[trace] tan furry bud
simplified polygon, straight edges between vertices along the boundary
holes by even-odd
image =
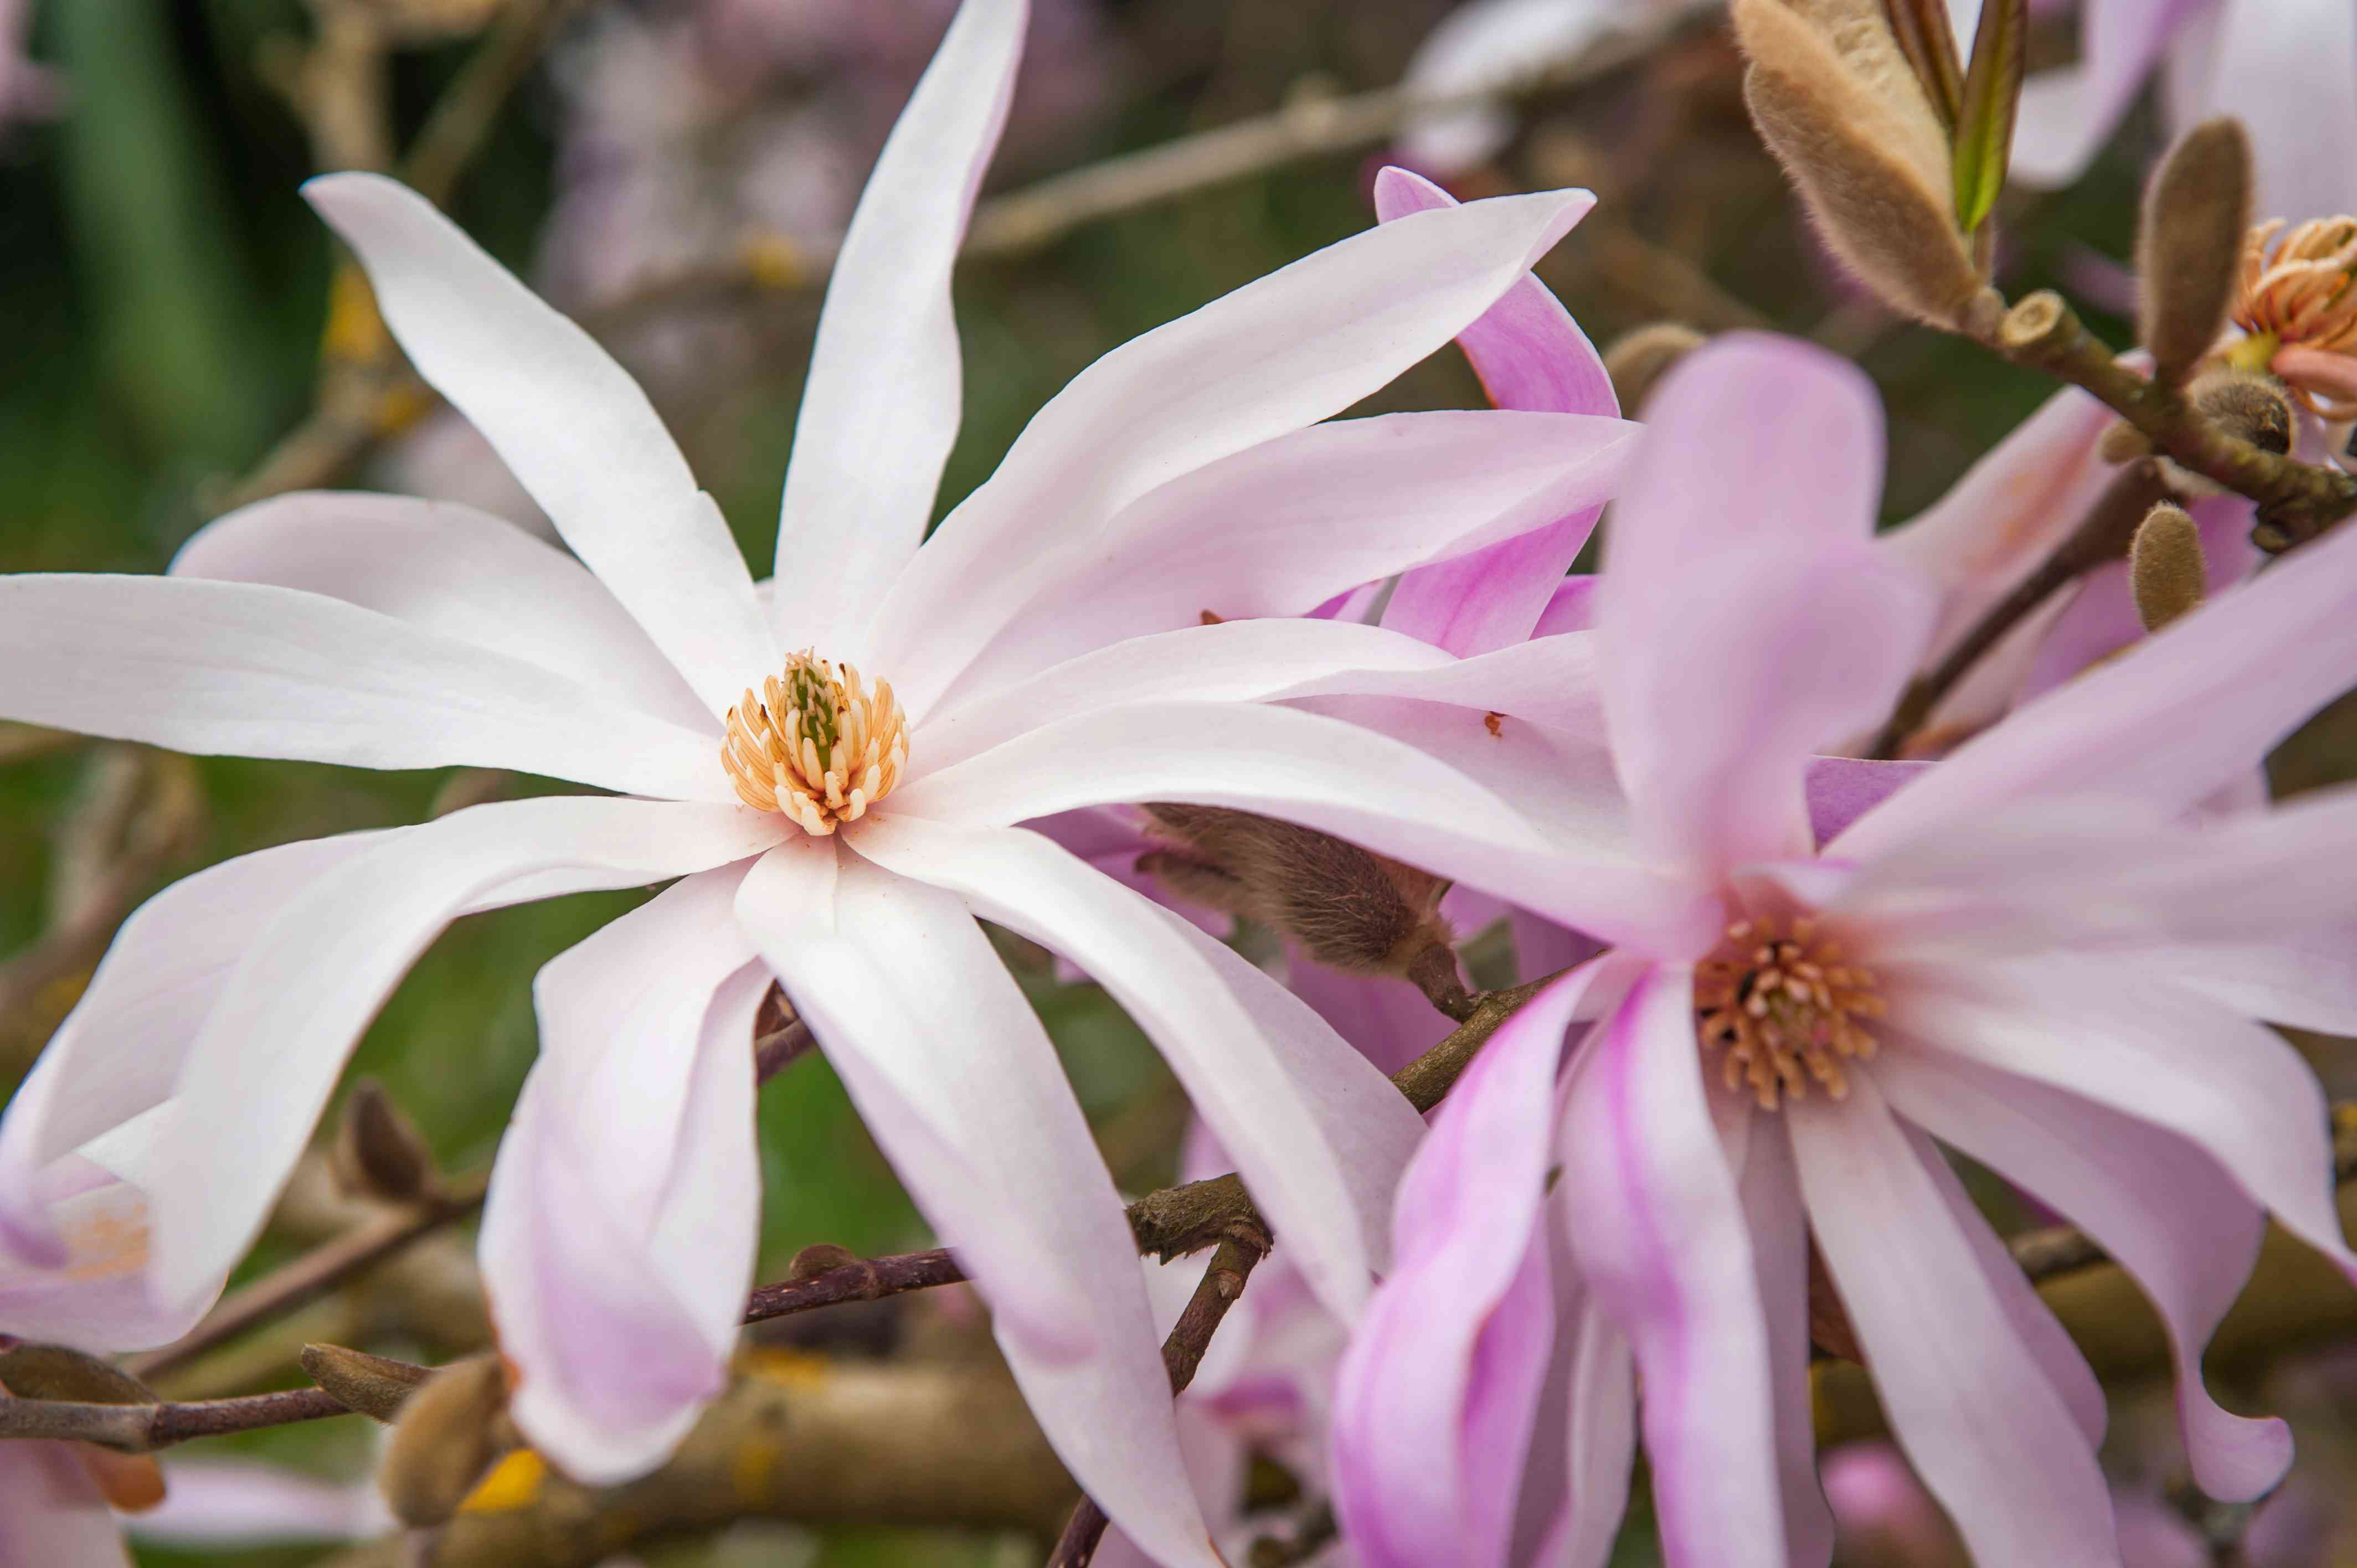
[[[2206,564],[2198,529],[2186,510],[2165,501],[2152,508],[2135,535],[2129,557],[2130,578],[2138,616],[2148,632],[2155,632],[2201,605],[2206,591]]]
[[[2296,426],[2293,409],[2287,394],[2273,378],[2259,373],[2215,368],[2195,379],[2188,393],[2197,407],[2217,428],[2266,452],[2280,456],[2289,454]]]
[[[1631,413],[1641,407],[1651,390],[1685,354],[1706,341],[1704,334],[1682,323],[1663,321],[1638,328],[1616,339],[1603,353],[1603,361],[1620,409]]]
[[[338,1180],[352,1194],[406,1203],[425,1195],[436,1183],[433,1157],[421,1133],[374,1079],[359,1079],[346,1102],[331,1156]]]
[[[300,1352],[300,1363],[307,1376],[350,1409],[382,1423],[393,1422],[412,1395],[435,1375],[433,1369],[331,1344],[307,1344]]]
[[[435,1526],[448,1520],[488,1470],[511,1443],[504,1415],[507,1393],[504,1368],[498,1356],[487,1354],[441,1367],[408,1398],[393,1427],[380,1470],[380,1487],[395,1517],[411,1526]]]
[[[1172,852],[1142,857],[1140,864],[1181,894],[1290,934],[1321,962],[1356,972],[1404,973],[1433,944],[1448,944],[1437,908],[1448,885],[1445,881],[1312,830],[1240,811],[1158,802],[1146,808],[1159,832],[1175,846]]]
[[[1955,224],[1949,136],[1890,28],[1881,0],[1734,0],[1734,22],[1750,64],[1744,89],[1758,129],[1793,181],[1830,248],[1888,306],[1936,326],[1980,334],[1996,316],[1971,247]]]
[[[806,1280],[862,1261],[857,1255],[836,1244],[816,1243],[801,1248],[791,1260],[787,1277],[793,1281]]]
[[[16,1345],[0,1355],[0,1387],[17,1397],[101,1404],[143,1404],[156,1402],[157,1396],[139,1380],[108,1362],[67,1347],[29,1343]]]
[[[2234,300],[2252,204],[2252,156],[2248,137],[2237,120],[2218,117],[2196,126],[2178,141],[2157,169],[2147,186],[2140,219],[2136,257],[2140,292],[2140,339],[2155,360],[2155,380],[2165,385],[2180,385],[2218,342]]]
[[[2153,450],[2149,437],[2135,426],[2123,420],[2106,426],[2097,442],[2097,455],[2106,464],[2119,466],[2151,455]]]

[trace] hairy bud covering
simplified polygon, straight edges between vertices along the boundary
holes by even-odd
[[[2141,339],[2155,360],[2155,379],[2167,386],[2182,383],[2218,342],[2234,301],[2252,201],[2252,155],[2247,136],[2238,121],[2220,117],[2198,125],[2179,139],[2156,171],[2146,191],[2137,244]]]
[[[2296,425],[2290,399],[2279,383],[2264,374],[2221,369],[2206,372],[2192,382],[2190,397],[2207,419],[2222,430],[2263,450],[2278,456],[2289,453]]]
[[[349,1192],[400,1202],[412,1201],[427,1194],[436,1176],[432,1157],[421,1133],[374,1079],[364,1079],[356,1083],[345,1107],[331,1156],[337,1176]]]
[[[507,1391],[503,1364],[495,1354],[457,1361],[438,1369],[406,1400],[393,1426],[380,1471],[380,1487],[395,1517],[411,1526],[435,1526],[448,1520],[497,1458],[513,1444],[505,1416]]]
[[[435,1375],[432,1369],[331,1344],[307,1344],[300,1352],[300,1365],[317,1384],[352,1410],[382,1423],[392,1423],[418,1389]]]
[[[1640,409],[1652,388],[1688,352],[1707,340],[1703,333],[1682,323],[1664,321],[1635,328],[1614,341],[1602,357],[1620,409]]]
[[[2138,616],[2147,631],[2155,632],[2201,605],[2206,590],[2206,564],[2199,532],[2190,516],[2179,506],[2165,502],[2154,507],[2137,529],[2130,551],[2130,578]]]

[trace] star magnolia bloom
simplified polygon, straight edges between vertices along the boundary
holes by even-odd
[[[535,986],[543,1048],[501,1152],[482,1230],[484,1265],[525,1432],[584,1479],[617,1479],[655,1465],[720,1384],[751,1266],[757,1188],[748,1034],[773,976],[809,1020],[898,1171],[990,1299],[1006,1356],[1073,1472],[1132,1533],[1171,1563],[1209,1563],[1200,1518],[1164,1483],[1178,1461],[1166,1384],[1122,1209],[1040,1026],[974,921],[982,913],[1060,951],[1101,979],[1161,1045],[1323,1300],[1351,1315],[1379,1260],[1385,1194],[1421,1123],[1376,1073],[1279,987],[1016,822],[1108,800],[1175,799],[1286,815],[1409,861],[1512,862],[1543,842],[1491,792],[1400,745],[1262,698],[1486,679],[1396,633],[1292,618],[1354,584],[1538,525],[1609,494],[1629,436],[1617,420],[1450,413],[1314,424],[1366,395],[1480,316],[1586,209],[1577,192],[1482,202],[1361,234],[1114,351],[1041,410],[997,471],[919,546],[957,422],[960,374],[948,283],[969,205],[1007,100],[1024,7],[976,0],[962,11],[878,165],[834,271],[785,489],[777,578],[766,602],[672,440],[626,373],[409,191],[370,176],[317,180],[308,194],[368,268],[387,322],[422,375],[492,441],[580,559],[457,510],[364,495],[295,497],[225,518],[191,542],[167,579],[67,575],[0,578],[0,714],[169,746],[382,767],[503,766],[628,794],[494,803],[414,827],[276,847],[199,873],[135,914],[0,1127],[0,1326],[100,1350],[156,1344],[187,1329],[254,1235],[331,1091],[348,1047],[417,952],[462,913],[571,891],[684,879],[547,966]],[[1534,702],[1561,673],[1529,658],[1507,671]]]
[[[2078,64],[2030,77],[2019,104],[2012,161],[2012,173],[2031,184],[2061,185],[2078,177],[2104,145],[2149,79],[2160,73],[2163,106],[2171,133],[2218,115],[2240,118],[2253,137],[2258,211],[2296,220],[2357,210],[2357,180],[2344,150],[2357,141],[2357,8],[2345,0],[2084,0],[2080,9]]]
[[[2214,1497],[2254,1498],[2283,1474],[2289,1443],[2281,1423],[2233,1417],[2206,1397],[2198,1356],[2254,1261],[2266,1214],[2349,1269],[2332,1203],[2323,1097],[2297,1053],[2255,1017],[2334,1030],[2357,1026],[2357,970],[2314,932],[2346,924],[2356,796],[2194,829],[2181,819],[2357,676],[2357,532],[2333,537],[2010,717],[1888,796],[1813,854],[1802,778],[1811,747],[1886,713],[1930,628],[1932,604],[1867,542],[1879,478],[1880,424],[1870,390],[1852,368],[1800,346],[1742,336],[1698,351],[1657,397],[1600,589],[1598,671],[1615,758],[1645,854],[1685,890],[1684,908],[1627,914],[1615,950],[1555,984],[1501,1030],[1449,1098],[1399,1190],[1393,1273],[1355,1333],[1337,1401],[1337,1487],[1345,1531],[1370,1563],[1495,1563],[1543,1539],[1554,1563],[1604,1561],[1641,1431],[1671,1564],[1824,1563],[1830,1530],[1815,1480],[1807,1384],[1807,1240],[1813,1236],[1876,1375],[1896,1436],[1981,1562],[2117,1563],[2111,1507],[2093,1456],[2104,1408],[2093,1375],[1971,1204],[1932,1140],[1970,1154],[2083,1227],[2145,1286],[2171,1333],[2193,1475]]]

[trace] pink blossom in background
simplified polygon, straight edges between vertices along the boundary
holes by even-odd
[[[461,914],[573,891],[682,880],[544,968],[534,987],[543,1047],[500,1153],[480,1246],[519,1423],[550,1459],[587,1481],[623,1479],[656,1466],[721,1384],[754,1259],[751,1018],[773,978],[786,987],[925,1214],[982,1286],[1006,1359],[1075,1477],[1164,1562],[1210,1563],[1198,1509],[1168,1487],[1179,1444],[1128,1225],[1044,1031],[974,922],[979,914],[1033,938],[1097,977],[1158,1042],[1326,1307],[1349,1318],[1383,1259],[1383,1211],[1420,1122],[1381,1077],[1298,1001],[1231,952],[1017,822],[1112,801],[1169,799],[1281,814],[1414,863],[1517,864],[1546,842],[1496,795],[1406,745],[1277,703],[1301,694],[1445,690],[1479,708],[1534,703],[1566,682],[1554,650],[1468,661],[1385,629],[1303,616],[1354,585],[1490,544],[1609,495],[1632,442],[1618,419],[1532,413],[1442,413],[1322,423],[1441,346],[1494,304],[1591,204],[1584,192],[1510,198],[1405,218],[1341,242],[1107,354],[1038,414],[996,473],[927,538],[935,487],[958,424],[961,370],[948,285],[970,202],[1006,111],[1026,13],[1009,0],[970,0],[903,115],[843,243],[785,483],[775,579],[757,586],[711,500],[629,376],[415,195],[371,175],[315,180],[307,194],[367,268],[387,322],[422,376],[482,432],[557,526],[572,556],[462,508],[366,495],[290,496],[226,517],[191,541],[165,579],[67,575],[0,578],[0,714],[180,748],[390,767],[499,766],[619,792],[481,805],[416,826],[277,846],[190,876],[136,912],[0,1122],[0,1326],[102,1351],[170,1340],[202,1313],[262,1224],[363,1026],[422,948]],[[756,735],[802,706],[826,724],[834,775]],[[804,646],[846,664],[787,663]]]
[[[46,1568],[131,1568],[113,1512],[81,1458],[81,1444],[31,1441],[0,1441],[0,1563]]]
[[[35,63],[25,52],[26,36],[31,24],[31,0],[0,0],[0,131],[12,122],[44,119],[59,113],[66,102],[66,89],[57,73]]]
[[[1369,1563],[1601,1563],[1616,1532],[1636,1442],[1648,1450],[1662,1540],[1673,1568],[1826,1563],[1832,1545],[1808,1410],[1805,1238],[1813,1236],[1865,1350],[1899,1443],[1981,1562],[2120,1563],[2110,1496],[2093,1458],[2105,1412],[2093,1375],[1964,1195],[1939,1147],[1959,1148],[2086,1229],[2144,1286],[2171,1334],[2184,1437],[2195,1478],[2221,1498],[2264,1493],[2290,1460],[2283,1423],[2230,1415],[2207,1398],[2198,1356],[2251,1266],[2266,1215],[2351,1269],[2332,1204],[2324,1100],[2305,1063],[2258,1018],[2337,1031],[2357,1026],[2357,972],[2330,934],[2357,915],[2343,858],[2357,847],[2357,794],[2209,822],[2189,816],[2357,674],[2357,536],[2332,538],[2038,700],[1911,779],[1815,851],[1804,780],[1813,749],[1885,714],[1934,628],[1937,602],[1869,541],[1880,478],[1879,411],[1857,371],[1803,345],[1738,335],[1695,352],[1655,396],[1638,467],[1618,502],[1593,635],[1613,766],[1635,820],[1619,909],[1568,917],[1616,946],[1543,993],[1497,1034],[1440,1111],[1399,1189],[1393,1272],[1354,1333],[1337,1396],[1335,1482],[1345,1530]],[[1519,803],[1547,792],[1535,754],[1511,781],[1503,755],[1475,773]],[[1550,913],[1541,866],[1467,879]]]

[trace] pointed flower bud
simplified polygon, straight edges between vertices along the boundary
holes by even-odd
[[[346,1103],[331,1157],[339,1181],[352,1194],[408,1203],[425,1196],[436,1183],[434,1158],[418,1130],[373,1078],[357,1081]]]
[[[307,1344],[300,1352],[300,1365],[315,1382],[350,1409],[380,1422],[393,1423],[413,1394],[434,1375],[433,1369],[330,1344]]]
[[[0,1388],[17,1397],[90,1403],[140,1404],[156,1402],[157,1396],[136,1379],[110,1363],[62,1346],[27,1343],[15,1345],[0,1355]]]
[[[2165,385],[2179,385],[2217,344],[2234,300],[2251,206],[2252,156],[2248,138],[2238,121],[2222,117],[2199,124],[2179,140],[2151,177],[2143,204],[2137,245],[2141,340],[2155,360],[2155,380]]]
[[[408,1398],[393,1425],[380,1470],[380,1487],[395,1517],[412,1526],[436,1526],[448,1520],[500,1454],[513,1444],[505,1417],[507,1393],[504,1368],[498,1355],[483,1355],[442,1367]]]
[[[1950,137],[1889,25],[1882,0],[1736,0],[1733,17],[1749,64],[1745,92],[1760,134],[1793,180],[1831,249],[1889,306],[1939,327],[1982,335],[1993,325],[1998,308],[1956,219]]]
[[[2206,564],[2198,529],[2190,515],[2179,506],[2165,502],[2154,507],[2136,532],[2130,553],[2130,578],[2138,616],[2148,633],[2157,631],[2201,604],[2206,589]]]

